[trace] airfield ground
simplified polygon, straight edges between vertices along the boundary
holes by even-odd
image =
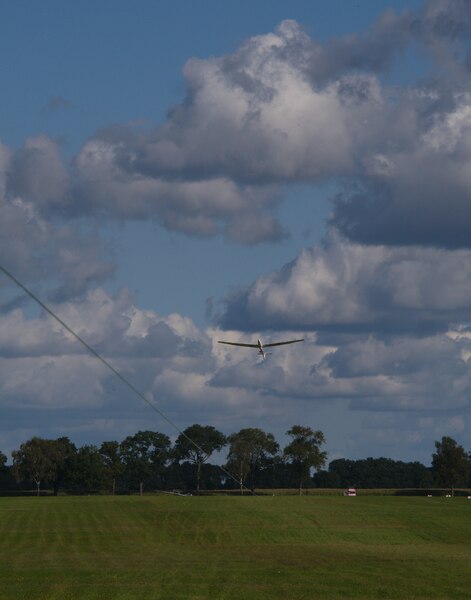
[[[0,599],[12,600],[199,599],[277,599],[292,600],[326,598],[469,599],[471,586],[471,501],[465,498],[368,496],[349,498],[329,496],[199,497],[148,496],[86,497],[0,498]]]

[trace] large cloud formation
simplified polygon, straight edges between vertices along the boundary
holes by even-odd
[[[100,240],[96,234],[50,218],[52,208],[61,208],[67,201],[67,191],[69,183],[69,176],[61,160],[57,144],[45,136],[27,139],[22,149],[13,153],[4,145],[0,143],[0,208],[2,216],[0,223],[0,253],[3,265],[21,278],[26,278],[30,283],[47,282],[47,289],[56,299],[82,294],[88,287],[105,281],[114,271],[113,264],[103,256]]]
[[[31,201],[42,214],[156,220],[165,228],[196,236],[223,235],[246,245],[279,240],[286,234],[275,213],[286,184],[332,180],[344,183],[335,199],[331,223],[349,238],[362,243],[467,247],[470,243],[467,231],[471,222],[469,180],[471,104],[469,57],[466,46],[470,32],[471,8],[465,0],[429,0],[421,10],[398,14],[389,10],[362,35],[350,35],[320,43],[310,38],[297,21],[284,20],[274,32],[249,38],[232,55],[189,60],[183,69],[187,87],[185,100],[170,111],[167,120],[152,132],[124,126],[106,127],[85,143],[69,168],[65,167],[49,139],[30,141],[13,157],[8,183],[14,194]],[[420,48],[429,61],[419,82],[407,85],[388,83],[387,72],[409,47]]]
[[[280,270],[258,278],[250,287],[235,292],[226,298],[223,314],[219,318],[220,325],[230,328],[261,329],[306,329],[329,331],[420,334],[432,330],[447,331],[452,324],[471,321],[471,254],[469,250],[452,251],[434,248],[369,246],[352,243],[332,233],[322,243],[304,251],[293,261]]]
[[[273,212],[279,197],[275,185],[304,181],[313,183],[333,178],[344,183],[344,190],[335,199],[331,222],[346,236],[363,243],[424,244],[451,247],[469,247],[471,184],[469,177],[471,113],[469,59],[466,52],[471,10],[468,3],[457,0],[449,2],[429,1],[419,12],[385,13],[365,34],[348,36],[320,44],[310,38],[296,21],[283,21],[274,33],[252,37],[230,56],[189,60],[183,69],[188,88],[185,101],[172,109],[166,122],[153,133],[136,133],[129,129],[109,128],[87,143],[77,158],[79,187],[90,202],[80,202],[80,210],[101,210],[120,218],[157,218],[165,227],[197,235],[224,234],[245,244],[278,239],[284,233]],[[414,86],[389,85],[383,74],[411,43],[425,51],[435,77],[425,77]]]
[[[73,337],[47,314],[36,317],[27,317],[21,309],[15,309],[9,313],[0,317],[0,334],[3,340],[0,355],[4,404],[11,402],[31,407],[82,405],[84,401],[97,406],[104,401],[103,383],[113,375],[80,345]],[[196,371],[209,342],[189,320],[175,314],[164,318],[152,311],[142,311],[136,305],[133,297],[125,288],[113,296],[97,287],[81,298],[50,306],[72,329],[102,354],[112,358],[118,367],[128,373],[133,373],[134,365],[138,365],[139,378],[149,383],[145,370],[151,366],[153,378],[161,368],[160,364],[170,365],[174,360],[177,365],[191,364]],[[23,376],[25,371],[29,373],[28,379]],[[45,386],[37,386],[40,380]]]

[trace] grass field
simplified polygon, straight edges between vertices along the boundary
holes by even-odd
[[[53,498],[0,498],[0,598],[4,600],[149,599],[222,599],[401,598],[469,598],[471,594],[471,502],[464,498],[386,497],[368,496],[353,498],[312,496],[238,497],[170,497],[166,496],[82,497],[63,497]]]

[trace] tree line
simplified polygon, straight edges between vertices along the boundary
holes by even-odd
[[[367,488],[428,488],[436,486],[451,488],[471,486],[471,457],[453,438],[445,437],[435,443],[435,452],[432,456],[432,467],[427,467],[417,461],[408,463],[385,458],[369,458],[362,460],[337,459],[330,462],[327,470],[323,469],[327,461],[327,453],[321,449],[325,442],[324,434],[307,426],[295,425],[286,432],[291,441],[282,449],[273,435],[258,428],[246,428],[227,436],[213,427],[195,424],[182,431],[173,444],[167,434],[151,431],[140,431],[120,441],[106,441],[99,445],[85,445],[78,447],[67,437],[52,439],[33,437],[12,452],[13,465],[6,466],[7,457],[0,451],[0,490],[17,492],[34,486],[38,495],[45,489],[52,489],[56,496],[61,488],[71,493],[124,493],[156,490],[200,493],[204,490],[239,489],[241,494],[260,488],[298,488],[300,495],[305,487],[340,488],[352,487]],[[221,465],[211,464],[210,457],[227,447],[226,461]]]

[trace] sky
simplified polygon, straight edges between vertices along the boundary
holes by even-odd
[[[25,284],[181,429],[196,423],[213,425],[227,435],[246,427],[260,427],[286,444],[285,432],[296,423],[324,431],[329,459],[379,457],[430,463],[435,441],[447,434],[471,451],[471,5],[464,0],[367,0],[215,1],[66,2],[0,2],[0,108],[0,264]],[[7,455],[32,436],[52,438],[67,435],[76,445],[99,444],[149,428],[176,437],[176,432],[2,274],[0,278],[0,450]],[[264,363],[248,349],[219,345],[216,341],[276,341],[303,336],[305,343],[276,348]]]

